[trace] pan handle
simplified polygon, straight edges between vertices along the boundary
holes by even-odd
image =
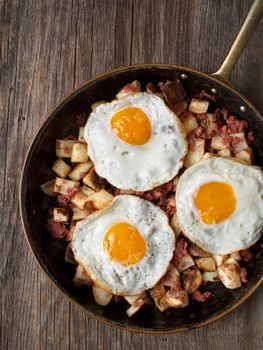
[[[229,79],[232,71],[242,53],[260,21],[263,15],[263,0],[254,0],[254,1],[243,23],[241,28],[234,41],[228,53],[219,69],[214,73],[212,75],[231,86]]]

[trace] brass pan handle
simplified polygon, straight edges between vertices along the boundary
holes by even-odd
[[[211,74],[216,77],[220,80],[230,85],[231,85],[230,81],[229,81],[231,73],[238,60],[246,46],[249,40],[256,29],[263,15],[263,0],[254,0],[254,1],[242,25],[240,30],[235,39],[228,53],[219,69],[215,73]]]

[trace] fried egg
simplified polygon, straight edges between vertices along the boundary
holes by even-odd
[[[159,97],[149,93],[136,93],[111,102],[99,105],[90,115],[84,130],[84,135],[85,139],[88,144],[88,152],[89,156],[93,162],[97,173],[102,177],[107,179],[109,183],[121,189],[139,191],[146,191],[169,181],[176,175],[183,164],[183,160],[187,152],[187,146],[186,135],[182,124],[178,117],[166,106],[163,100]]]
[[[258,167],[247,165],[239,162],[233,159],[228,159],[221,157],[212,157],[199,162],[186,170],[180,178],[177,186],[176,197],[176,204],[179,223],[184,234],[192,241],[208,252],[216,254],[226,254],[247,248],[254,244],[260,237],[263,224],[263,175],[262,170]]]
[[[173,254],[175,242],[174,234],[166,216],[162,210],[150,202],[135,196],[129,195],[121,195],[114,198],[109,206],[91,215],[84,221],[78,222],[73,235],[72,244],[72,249],[76,260],[88,273],[96,284],[105,290],[117,295],[134,295],[153,287],[166,272]]]

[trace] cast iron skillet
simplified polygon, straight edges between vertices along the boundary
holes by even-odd
[[[175,309],[169,309],[163,314],[152,306],[146,307],[130,319],[126,315],[126,310],[128,306],[124,301],[117,304],[112,301],[107,307],[101,307],[95,303],[91,294],[87,287],[74,288],[72,281],[76,267],[64,261],[65,243],[60,240],[51,240],[45,229],[45,225],[47,208],[54,205],[53,200],[42,194],[39,185],[55,176],[50,169],[54,159],[55,139],[74,133],[76,128],[74,118],[75,113],[86,111],[90,108],[91,104],[99,100],[112,100],[119,89],[126,84],[136,79],[143,85],[149,82],[156,82],[180,78],[190,94],[204,89],[217,95],[222,106],[228,109],[248,121],[255,136],[253,147],[256,163],[263,167],[263,120],[261,115],[251,103],[231,86],[228,79],[235,64],[260,20],[263,12],[263,0],[256,0],[253,5],[229,53],[221,67],[215,74],[209,75],[193,69],[175,65],[153,64],[136,65],[118,69],[105,73],[90,80],[63,100],[50,114],[38,132],[27,154],[23,169],[20,187],[20,210],[24,231],[30,247],[39,265],[55,286],[70,300],[89,314],[112,325],[129,330],[148,333],[172,333],[184,331],[206,325],[215,320],[227,314],[245,301],[263,282],[263,254],[258,251],[253,268],[249,270],[250,276],[249,282],[241,288],[236,290],[225,289],[222,284],[211,285],[210,289],[213,294],[213,298],[204,303],[193,303],[181,310]]]

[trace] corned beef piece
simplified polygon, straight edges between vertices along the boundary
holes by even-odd
[[[200,302],[204,302],[212,296],[211,292],[208,291],[204,292],[203,293],[198,290],[196,291],[192,294],[191,295],[192,299],[197,301]]]
[[[66,236],[68,232],[68,230],[67,226],[63,223],[54,221],[54,219],[50,218],[47,220],[47,224],[46,226],[52,237],[55,238],[60,239]]]

